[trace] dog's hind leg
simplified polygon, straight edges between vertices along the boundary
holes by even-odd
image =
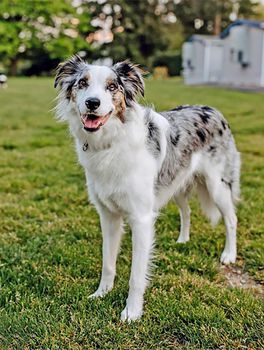
[[[89,296],[92,297],[102,297],[109,291],[113,288],[114,281],[116,270],[116,262],[118,253],[123,230],[123,221],[120,215],[110,213],[106,208],[100,208],[100,219],[103,238],[103,261],[101,278],[99,286],[96,292]]]
[[[177,241],[179,243],[184,243],[188,241],[189,241],[190,235],[190,217],[191,211],[188,202],[188,197],[186,193],[178,193],[180,194],[174,195],[174,197],[175,201],[178,206],[180,210],[180,217],[181,221],[180,228],[180,234]]]
[[[226,229],[226,239],[224,251],[222,253],[220,261],[224,264],[235,263],[236,259],[237,250],[236,245],[236,237],[237,219],[233,202],[232,197],[231,188],[231,184],[227,184],[224,180],[214,173],[206,175],[206,182],[207,188],[211,198],[212,198],[223,217]]]

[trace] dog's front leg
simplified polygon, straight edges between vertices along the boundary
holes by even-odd
[[[132,231],[132,243],[133,247],[132,260],[132,265],[129,286],[129,294],[127,300],[125,309],[121,312],[121,319],[129,321],[135,320],[140,318],[143,312],[143,298],[148,280],[148,271],[154,239],[153,221],[154,221],[153,215],[149,215],[137,220],[130,220]]]
[[[103,238],[103,261],[101,279],[98,289],[89,297],[102,297],[113,288],[114,281],[116,270],[116,261],[119,249],[122,233],[123,221],[121,215],[111,213],[105,208],[101,207],[99,211],[100,213],[100,219]]]

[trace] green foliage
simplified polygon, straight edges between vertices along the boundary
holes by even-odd
[[[161,53],[154,58],[153,63],[153,67],[161,66],[165,66],[168,68],[168,72],[170,76],[179,76],[181,72],[182,68],[182,61],[181,54],[178,52],[168,52],[163,54]]]
[[[169,47],[168,34],[170,30],[170,26],[164,18],[168,12],[168,6],[160,6],[160,0],[149,0],[145,1],[137,0],[132,1],[128,0],[122,0],[118,2],[118,6],[114,1],[109,0],[97,5],[92,12],[92,16],[96,18],[100,17],[101,19],[106,21],[111,18],[112,24],[111,29],[113,33],[113,42],[104,45],[105,55],[112,57],[116,61],[129,58],[136,62],[150,66],[151,64],[151,59],[156,52],[160,50],[165,50]],[[106,14],[106,5],[108,9]]]
[[[192,34],[214,34],[216,27],[217,16],[220,21],[220,31],[224,30],[231,22],[230,14],[235,14],[240,18],[250,18],[255,16],[257,6],[257,2],[253,0],[181,0],[176,2],[174,9],[177,17],[183,25],[185,35],[189,36]],[[197,25],[194,25],[196,21]]]
[[[9,79],[9,88],[0,90],[1,113],[0,118],[0,222],[0,350],[41,349],[101,350],[170,349],[194,350],[223,349],[263,349],[263,300],[251,290],[228,287],[220,271],[219,257],[224,244],[224,226],[211,227],[202,214],[195,200],[191,202],[192,214],[191,241],[185,245],[176,244],[180,221],[177,209],[171,204],[163,210],[156,223],[156,267],[152,282],[146,294],[145,313],[141,321],[131,324],[123,324],[118,320],[127,294],[131,253],[131,238],[129,234],[125,235],[117,266],[118,274],[113,291],[103,299],[91,300],[86,297],[96,289],[100,275],[101,261],[101,239],[98,215],[87,199],[83,170],[78,166],[73,144],[65,125],[59,124],[54,120],[51,110],[55,93],[52,79]],[[164,81],[147,80],[146,85],[146,100],[160,110],[172,108],[179,104],[194,103],[212,105],[223,111],[230,124],[242,155],[242,199],[238,209],[238,266],[249,273],[258,281],[263,281],[264,183],[264,152],[263,93],[249,93],[209,87],[191,87],[182,85],[181,80],[175,78]]]
[[[230,0],[205,0],[201,1],[191,0],[182,0],[175,5],[175,10],[178,17],[183,25],[185,33],[188,36],[194,33],[199,34],[212,34],[214,30],[214,24],[217,13],[221,15],[221,27],[222,31],[230,22],[230,18],[229,17],[233,10],[233,2]],[[196,25],[195,26],[195,22],[200,20],[201,22]]]
[[[253,18],[257,15],[258,5],[260,2],[257,0],[237,0],[238,8],[238,17],[243,18]]]
[[[46,55],[51,59],[63,60],[81,49],[89,49],[88,45],[80,35],[78,27],[81,18],[84,20],[83,16],[78,16],[76,9],[72,5],[70,0],[45,1],[29,0],[31,1],[11,0],[2,0],[0,3],[0,34],[1,38],[0,45],[0,59],[4,60],[10,68],[10,74],[16,74],[18,61],[22,59],[29,59],[33,61],[42,56]],[[89,16],[86,11],[86,22],[89,23]],[[88,24],[85,29],[82,24],[79,28],[88,30]]]

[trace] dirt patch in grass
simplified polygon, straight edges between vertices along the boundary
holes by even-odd
[[[254,280],[249,274],[249,273],[244,271],[242,267],[238,266],[223,266],[223,264],[220,268],[220,272],[224,277],[228,286],[232,288],[236,287],[244,289],[251,289],[257,294],[262,297],[264,297],[264,285]]]

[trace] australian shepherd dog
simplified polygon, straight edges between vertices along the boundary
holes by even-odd
[[[78,158],[85,172],[90,201],[94,204],[99,214],[103,238],[103,258],[101,279],[98,289],[90,297],[102,297],[113,288],[116,269],[116,262],[123,230],[123,220],[127,221],[132,231],[132,263],[128,295],[125,307],[121,314],[121,319],[129,321],[139,319],[143,312],[143,297],[149,279],[150,265],[154,244],[154,223],[160,209],[172,198],[180,209],[181,226],[178,242],[183,243],[189,241],[190,220],[189,195],[193,188],[197,194],[203,211],[214,225],[222,216],[226,229],[226,243],[220,259],[223,264],[235,263],[236,257],[236,235],[237,219],[235,211],[235,204],[239,196],[240,156],[237,150],[228,123],[218,110],[204,105],[182,105],[168,111],[159,112],[141,105],[136,101],[137,97],[144,94],[144,83],[141,69],[128,61],[120,62],[111,67],[91,65],[84,61],[78,56],[74,56],[58,66],[55,83],[60,89],[56,111],[57,119],[67,122],[75,141]]]

